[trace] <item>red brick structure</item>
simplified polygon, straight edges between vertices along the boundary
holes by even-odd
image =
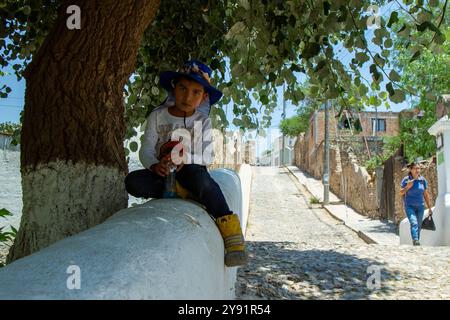
[[[370,112],[350,113],[345,111],[341,114],[340,121],[336,119],[332,111],[330,113],[329,132],[332,139],[336,136],[336,130],[337,126],[341,130],[346,129],[348,121],[352,123],[353,136],[367,137],[371,137],[375,136],[376,123],[378,121],[378,129],[376,135],[380,137],[389,136],[395,136],[400,132],[399,113],[397,112]],[[308,134],[311,138],[311,145],[319,145],[324,139],[324,125],[325,117],[324,110],[320,110],[311,114]],[[355,130],[356,125],[359,121],[362,131]]]

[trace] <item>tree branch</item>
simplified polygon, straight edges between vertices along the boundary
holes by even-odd
[[[356,24],[356,22],[352,13],[350,9],[347,4],[347,8],[349,11],[350,15],[352,19],[353,24],[357,30],[358,32],[359,37],[365,46],[365,52],[369,54],[371,56],[372,60],[376,66],[380,69],[390,82],[396,85],[396,86],[409,93],[410,95],[417,96],[415,93],[411,92],[390,78],[388,74],[385,71],[378,63],[374,58],[373,54],[372,54],[364,40],[365,40],[361,35],[361,31]]]
[[[442,14],[441,19],[437,27],[439,29],[444,19],[445,14],[448,1],[449,0],[446,0],[444,5]],[[437,34],[437,32],[434,32],[434,34],[430,42],[426,47],[428,48],[433,42]]]
[[[395,1],[399,6],[399,7],[410,15],[417,24],[420,24],[418,20],[407,10],[397,1],[399,0],[395,0]]]

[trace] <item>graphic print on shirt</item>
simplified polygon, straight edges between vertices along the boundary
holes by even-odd
[[[183,145],[183,163],[202,163],[202,157],[207,154],[210,148],[203,150],[203,142],[202,121],[195,121],[193,128],[186,128],[180,124],[161,124],[157,126],[158,138],[156,146],[156,151],[158,156],[162,145],[169,141],[181,141]]]

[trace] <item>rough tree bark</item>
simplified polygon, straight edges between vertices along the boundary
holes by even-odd
[[[59,10],[56,24],[35,56],[25,72],[26,86],[24,117],[21,141],[21,170],[23,194],[23,212],[19,231],[7,258],[10,262],[39,250],[59,240],[99,224],[114,213],[127,206],[128,197],[124,185],[124,178],[128,171],[124,153],[123,140],[125,135],[123,89],[126,82],[133,70],[142,34],[154,18],[159,6],[159,0],[71,0],[64,1]],[[81,29],[69,30],[65,23],[71,15],[66,12],[69,5],[78,5],[81,10]]]

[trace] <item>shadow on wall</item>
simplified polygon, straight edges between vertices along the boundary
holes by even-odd
[[[386,281],[393,281],[400,275],[400,271],[389,269],[383,264],[371,259],[362,259],[355,256],[330,250],[299,250],[294,247],[298,244],[287,242],[249,242],[247,244],[250,257],[248,266],[238,269],[238,280],[236,288],[237,298],[268,299],[283,300],[290,299],[342,299],[346,300],[369,299],[371,294],[384,295],[389,294],[393,289],[386,285]],[[367,282],[375,283],[369,279],[375,272],[367,272],[370,266],[380,269],[380,280],[381,287],[375,291],[368,288]],[[313,294],[315,290],[321,294]]]

